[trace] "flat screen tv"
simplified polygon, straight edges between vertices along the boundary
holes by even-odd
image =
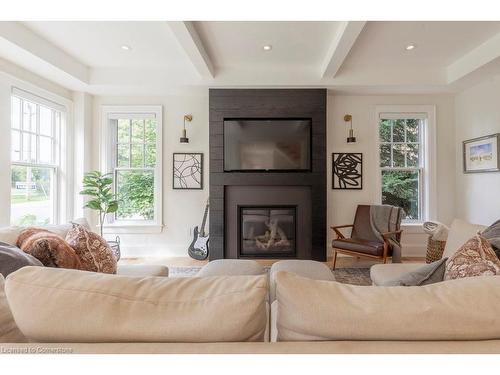
[[[224,168],[225,172],[244,171],[309,171],[311,167],[311,119],[225,119],[224,124]]]

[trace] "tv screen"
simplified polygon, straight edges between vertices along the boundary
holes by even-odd
[[[233,119],[224,121],[224,171],[265,171],[310,170],[311,156],[311,119]]]

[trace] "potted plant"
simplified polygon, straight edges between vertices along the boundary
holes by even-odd
[[[107,213],[115,213],[118,209],[118,203],[112,191],[112,187],[113,181],[111,173],[103,174],[98,171],[92,171],[84,174],[83,183],[83,189],[79,194],[87,196],[91,199],[85,203],[84,208],[87,208],[98,211],[99,215],[100,235],[103,236],[103,227]]]

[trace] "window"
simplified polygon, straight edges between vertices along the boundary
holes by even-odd
[[[434,193],[431,169],[433,169],[430,159],[431,140],[429,128],[433,113],[429,112],[378,112],[378,128],[380,180],[381,203],[402,207],[406,213],[405,222],[420,222],[432,216],[434,210],[430,208],[431,197]]]
[[[57,223],[58,217],[57,183],[59,175],[60,130],[65,118],[65,113],[59,105],[43,99],[27,93],[23,95],[21,90],[13,90],[11,102],[11,224],[16,225],[27,226]]]
[[[109,218],[110,223],[118,226],[161,225],[161,107],[108,107],[104,108],[107,125],[109,144],[107,152],[109,169],[106,165],[105,170],[112,170],[114,178],[114,188],[119,204],[118,210],[113,217]]]

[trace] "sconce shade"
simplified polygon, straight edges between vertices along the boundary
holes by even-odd
[[[349,124],[350,127],[347,139],[347,143],[354,143],[356,142],[356,138],[354,135],[353,129],[352,126],[352,115],[348,114],[347,113],[344,117],[344,121]]]
[[[192,115],[185,115],[184,118],[184,123],[182,132],[182,136],[180,138],[180,143],[189,143],[189,139],[187,136],[186,125],[186,121],[191,122],[192,120]]]

